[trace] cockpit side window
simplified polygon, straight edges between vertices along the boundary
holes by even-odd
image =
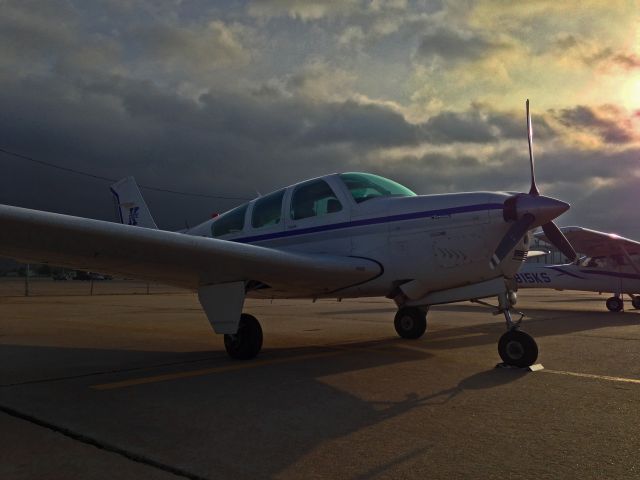
[[[247,210],[248,204],[244,204],[224,214],[212,223],[212,237],[219,237],[229,234],[241,232],[243,230],[244,226],[245,215]]]
[[[261,228],[278,224],[281,220],[282,204],[285,190],[281,190],[270,194],[255,201],[252,213],[252,228]]]
[[[340,211],[343,209],[341,202],[337,199],[335,194],[327,183],[323,180],[316,180],[301,185],[295,188],[292,197],[290,214],[292,219],[297,220],[317,216],[325,215]]]
[[[361,173],[345,173],[340,175],[341,180],[345,183],[355,201],[359,203],[378,197],[399,196],[416,196],[414,192],[400,184],[386,178],[371,174]]]
[[[607,266],[607,258],[603,256],[600,256],[596,257],[589,257],[583,261],[583,266],[585,266],[591,268],[603,268]]]

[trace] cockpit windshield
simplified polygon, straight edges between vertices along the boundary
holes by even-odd
[[[375,198],[393,196],[417,196],[414,192],[398,183],[377,175],[365,173],[345,173],[340,175],[341,180],[345,183],[355,201],[359,203]]]

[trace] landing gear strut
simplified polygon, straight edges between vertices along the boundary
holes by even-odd
[[[534,338],[524,332],[519,330],[521,319],[514,323],[511,317],[510,308],[514,304],[515,297],[506,293],[499,296],[499,309],[504,315],[508,331],[501,336],[498,343],[498,352],[505,365],[522,368],[530,366],[537,360],[538,354],[538,348]]]
[[[261,349],[263,340],[263,336],[261,327],[258,321],[254,316],[247,314],[242,314],[240,319],[237,334],[224,334],[224,343],[227,353],[232,359],[245,360],[253,358],[258,354]]]
[[[394,323],[395,329],[399,336],[406,339],[418,339],[423,335],[427,327],[427,320],[426,322],[427,311],[416,307],[401,307],[395,315]]]
[[[612,296],[606,300],[606,306],[609,311],[615,312],[619,312],[623,310],[624,305],[621,296]],[[635,304],[635,296],[634,299],[634,307],[637,308]]]

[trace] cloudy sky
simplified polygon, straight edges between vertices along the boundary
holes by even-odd
[[[228,198],[189,197],[151,191],[143,191],[161,228],[180,228],[237,205],[241,201],[306,178],[337,171],[370,171],[396,179],[421,194],[476,190],[527,190],[529,180],[524,108],[526,97],[532,102],[538,183],[543,193],[572,202],[572,211],[559,220],[562,225],[577,224],[640,238],[640,13],[636,1],[557,1],[267,0],[188,1],[124,0],[0,0],[0,148],[111,179],[133,174],[141,184]],[[0,153],[0,202],[110,220],[115,219],[107,182],[51,169]]]

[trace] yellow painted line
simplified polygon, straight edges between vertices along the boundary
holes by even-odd
[[[573,372],[544,369],[540,371],[544,372],[561,375],[571,376],[583,378],[587,378],[614,382],[625,383],[640,384],[640,379],[635,379],[620,377],[609,376],[592,374]]]
[[[145,377],[136,378],[122,381],[103,384],[93,385],[89,387],[96,390],[108,390],[124,388],[138,385],[154,383],[172,380],[213,374],[254,368],[278,364],[289,363],[344,354],[348,351],[343,349],[326,352],[267,360],[248,362],[239,362],[231,365],[167,374]]]

